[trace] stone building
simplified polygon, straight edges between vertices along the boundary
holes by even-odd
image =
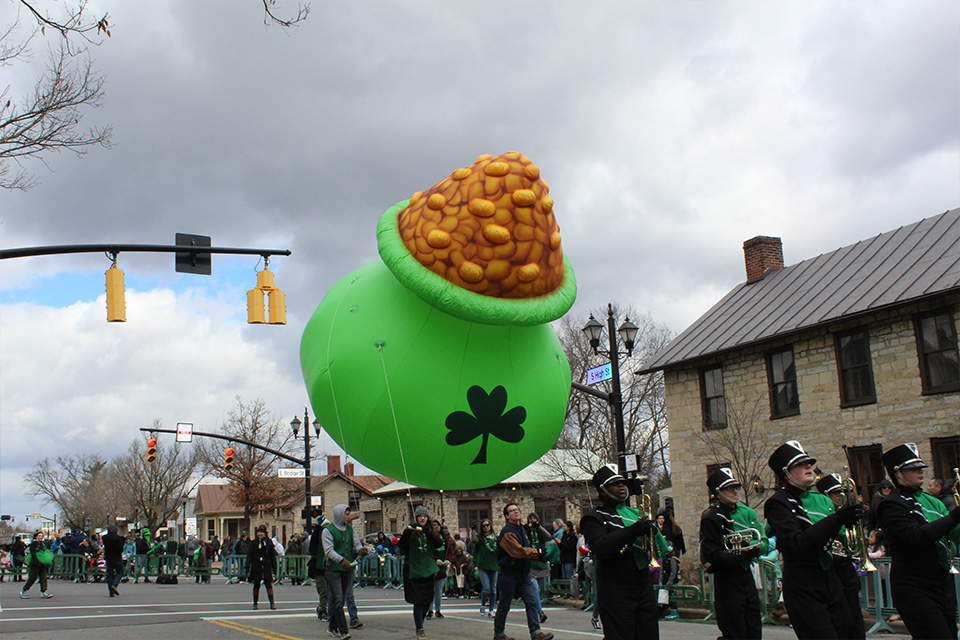
[[[432,518],[440,520],[449,527],[451,534],[458,532],[465,538],[473,522],[489,517],[496,531],[506,522],[501,512],[507,502],[517,502],[526,520],[527,513],[536,512],[545,526],[558,518],[578,525],[583,512],[590,509],[596,501],[596,491],[590,483],[593,471],[600,464],[593,455],[582,451],[552,450],[539,460],[498,484],[484,489],[447,491],[424,489],[397,480],[373,492],[373,497],[381,503],[383,530],[389,532],[401,532],[412,520],[413,510],[420,505],[427,506]]]
[[[744,484],[751,503],[763,516],[762,502],[775,482],[765,463],[774,448],[788,439],[798,439],[818,462],[819,471],[851,474],[865,500],[885,475],[880,458],[883,448],[914,441],[930,465],[929,477],[951,477],[960,456],[960,377],[957,336],[960,325],[960,208],[918,222],[784,268],[780,238],[756,237],[744,243],[747,278],[646,364],[639,373],[664,371],[675,509],[687,535],[687,549],[696,549],[699,514],[709,505],[705,478],[718,466],[731,466]],[[694,565],[697,553],[690,553],[683,564],[688,569]]]
[[[372,497],[374,491],[393,481],[389,477],[377,475],[356,475],[354,463],[346,463],[341,470],[340,455],[331,455],[327,457],[328,471],[325,475],[311,477],[311,491],[315,502],[325,514],[332,514],[333,507],[338,504],[348,504],[352,510],[363,512],[358,530],[367,533],[380,530],[381,525],[380,502]],[[221,540],[227,535],[234,539],[243,529],[243,508],[230,500],[228,485],[222,484],[199,484],[194,512],[197,518],[197,531],[205,539],[210,539],[215,533]],[[284,544],[295,532],[302,532],[303,524],[301,514],[304,504],[303,480],[290,479],[289,483],[299,485],[300,491],[291,503],[270,510],[256,511],[251,514],[250,525],[252,530],[264,523],[272,536],[276,535]]]

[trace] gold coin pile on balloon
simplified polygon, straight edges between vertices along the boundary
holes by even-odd
[[[498,156],[481,155],[471,167],[458,169],[427,191],[415,193],[398,217],[398,228],[403,244],[420,263],[452,283],[479,294],[502,298],[530,298],[545,295],[558,287],[564,280],[564,265],[559,228],[553,213],[553,199],[548,195],[549,187],[540,177],[540,169],[523,154],[512,152]]]

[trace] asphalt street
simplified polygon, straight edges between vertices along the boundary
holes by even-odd
[[[315,617],[316,593],[312,586],[276,586],[277,611],[267,609],[264,590],[260,610],[251,610],[251,590],[248,584],[227,585],[221,578],[208,585],[197,585],[190,581],[177,585],[121,584],[121,597],[109,599],[105,585],[50,581],[49,590],[55,597],[41,600],[38,586],[32,587],[29,601],[18,598],[21,583],[0,583],[0,636],[28,640],[141,640],[263,638],[270,640],[313,640],[326,637],[326,625]],[[355,590],[363,628],[350,631],[356,640],[390,640],[415,637],[411,610],[399,590],[368,587]],[[430,640],[490,640],[493,636],[492,619],[480,617],[478,600],[443,600],[444,620],[427,620],[425,627]],[[602,638],[602,632],[592,629],[588,612],[561,606],[545,608],[549,618],[542,628],[555,633],[556,640]],[[718,636],[715,624],[681,620],[660,623],[661,639],[712,639]],[[520,640],[528,638],[522,607],[511,611],[506,632]],[[763,637],[773,639],[795,638],[791,628],[766,626]],[[883,638],[907,638],[899,634]]]

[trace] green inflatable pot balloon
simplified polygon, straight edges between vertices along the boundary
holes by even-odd
[[[472,168],[459,170],[427,192],[418,194],[385,212],[378,227],[378,244],[382,259],[348,274],[330,289],[307,324],[301,342],[301,366],[313,409],[327,433],[350,455],[369,469],[420,487],[436,489],[473,489],[496,485],[542,456],[554,445],[562,430],[571,386],[571,371],[561,345],[549,322],[567,312],[576,296],[574,271],[559,250],[559,234],[538,169],[519,153],[480,157]],[[505,193],[491,194],[492,177],[503,181]],[[516,222],[508,219],[510,197],[517,205]],[[477,195],[476,180],[487,190]],[[524,245],[527,240],[540,243],[540,248]]]

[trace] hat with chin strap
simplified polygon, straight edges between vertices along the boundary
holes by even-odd
[[[790,468],[799,464],[808,462],[815,465],[816,460],[807,454],[799,442],[794,439],[785,443],[776,449],[768,460],[768,465],[778,477],[785,475]]]
[[[611,463],[600,467],[595,473],[592,480],[595,487],[599,490],[614,482],[626,482],[625,478],[619,473],[616,465]]]
[[[832,492],[842,490],[842,479],[840,475],[836,473],[831,473],[820,478],[816,483],[816,488],[821,494],[826,495]]]
[[[720,468],[709,476],[707,483],[708,488],[713,496],[723,489],[743,486],[733,475],[729,468]]]
[[[923,462],[919,454],[916,443],[904,443],[882,454],[882,461],[891,479],[895,481],[895,472],[915,468],[926,468],[927,464]]]

